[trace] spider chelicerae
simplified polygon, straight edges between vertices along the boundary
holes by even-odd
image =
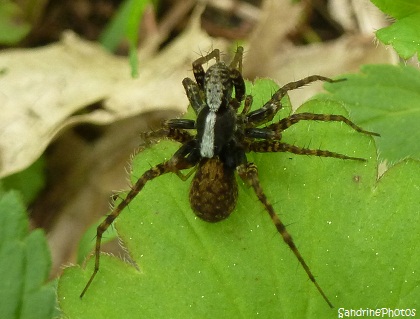
[[[182,119],[166,120],[160,130],[144,134],[146,139],[164,137],[179,142],[181,146],[170,159],[147,170],[137,181],[126,196],[97,228],[94,271],[79,297],[83,298],[99,269],[101,241],[103,234],[125,208],[148,182],[164,174],[175,173],[184,181],[194,172],[189,193],[190,206],[198,217],[208,222],[217,222],[227,218],[236,206],[238,191],[235,175],[235,170],[243,181],[252,187],[257,197],[270,216],[278,232],[294,254],[317,289],[329,306],[333,307],[326,295],[317,282],[283,223],[268,200],[260,184],[256,165],[247,161],[246,152],[290,152],[296,154],[310,155],[360,161],[366,161],[362,158],[353,157],[325,150],[303,148],[285,143],[281,141],[283,131],[302,120],[329,121],[344,122],[358,132],[371,135],[380,135],[364,130],[342,115],[303,113],[294,114],[273,123],[273,119],[282,107],[281,99],[290,91],[315,81],[337,82],[344,80],[335,80],[317,75],[310,76],[298,81],[289,83],[277,90],[261,108],[251,111],[252,96],[246,95],[242,69],[243,47],[238,47],[232,62],[228,65],[220,60],[220,51],[216,49],[192,62],[195,81],[190,78],[184,78],[183,84],[189,101],[196,115],[196,120]],[[213,59],[217,62],[204,71],[203,66]],[[195,168],[185,175],[182,170]],[[239,110],[243,102],[243,109]]]

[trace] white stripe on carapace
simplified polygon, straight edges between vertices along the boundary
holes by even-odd
[[[216,113],[211,111],[210,111],[206,118],[203,135],[200,148],[200,153],[202,157],[208,158],[212,158],[214,155],[214,130],[216,122]]]

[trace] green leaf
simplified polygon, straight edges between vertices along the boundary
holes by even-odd
[[[34,200],[45,185],[45,161],[43,157],[38,158],[31,166],[26,169],[22,171],[6,177],[0,180],[0,185],[6,190],[18,190],[22,194],[25,204],[28,205]]]
[[[326,149],[348,155],[366,158],[366,162],[304,156],[283,153],[249,154],[247,158],[258,166],[262,186],[279,216],[286,225],[296,244],[318,281],[337,309],[332,311],[319,294],[289,248],[283,241],[252,190],[238,179],[239,197],[236,209],[228,219],[218,223],[207,223],[195,217],[189,206],[188,198],[189,182],[182,182],[174,173],[162,176],[148,183],[117,220],[116,228],[138,268],[106,255],[102,255],[100,269],[91,286],[82,300],[78,297],[93,271],[93,259],[89,260],[85,269],[74,267],[67,268],[60,280],[58,295],[63,312],[69,318],[336,318],[339,308],[415,307],[420,297],[419,282],[416,275],[420,251],[417,244],[420,235],[420,217],[418,213],[420,194],[420,164],[415,161],[407,161],[392,168],[377,182],[376,151],[372,137],[356,132],[343,123],[303,121],[284,131],[284,140],[299,146]],[[163,141],[138,155],[133,162],[133,181],[152,166],[170,158],[179,146],[169,141]],[[341,104],[333,101],[312,100],[297,111],[347,115]],[[273,90],[266,96],[253,87],[255,107],[269,98]]]
[[[117,13],[111,22],[100,36],[100,41],[104,47],[111,51],[115,51],[117,47],[124,38],[128,39],[129,47],[129,55],[132,77],[138,77],[138,61],[137,52],[138,46],[139,26],[145,10],[147,6],[153,4],[155,1],[147,0],[126,0],[121,4]]]
[[[49,274],[51,261],[44,233],[40,230],[36,230],[30,233],[28,231],[28,222],[24,208],[20,199],[14,191],[1,195],[0,202],[0,278],[2,278],[0,286],[0,299],[4,302],[0,302],[0,313],[2,318],[26,318],[54,318],[56,305],[55,300],[55,290],[52,283],[46,283]]]
[[[416,53],[419,58],[420,44],[420,11],[396,22],[390,26],[379,30],[376,33],[376,35],[381,42],[388,45],[392,45],[396,51],[402,58],[407,59],[411,58]]]
[[[15,3],[11,1],[7,0],[0,1],[0,43],[7,45],[13,45],[17,43],[23,39],[29,32],[31,28],[30,24],[24,21],[24,16],[22,11],[20,7]]]
[[[385,13],[399,20],[388,27],[380,29],[376,33],[376,35],[381,42],[388,45],[392,45],[396,51],[402,58],[407,59],[419,53],[420,45],[420,0],[372,0],[373,3]]]
[[[353,120],[364,128],[381,134],[381,137],[375,138],[379,151],[379,159],[393,163],[398,162],[405,158],[409,157],[420,160],[420,133],[418,128],[420,121],[420,74],[419,70],[409,66],[371,65],[361,66],[361,73],[345,75],[347,81],[324,85],[332,94],[322,96],[331,100],[344,102],[346,107],[349,111]]]
[[[95,238],[97,229],[97,225],[102,221],[102,217],[101,220],[91,226],[84,234],[82,238],[79,243],[77,258],[77,261],[80,265],[86,259],[95,247]],[[104,244],[113,240],[117,237],[117,233],[114,227],[110,227],[107,232],[106,236],[103,237],[102,242]]]
[[[420,0],[371,0],[380,10],[389,15],[397,19],[400,19],[408,16],[416,12],[420,11]]]
[[[99,40],[103,47],[109,51],[114,52],[123,39],[126,33],[127,25],[127,20],[129,19],[132,2],[131,0],[127,0],[122,2],[118,10],[112,19],[107,25],[101,34]]]

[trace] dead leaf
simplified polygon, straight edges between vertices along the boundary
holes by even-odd
[[[366,22],[357,33],[348,33],[337,39],[325,42],[296,46],[287,39],[288,34],[299,22],[303,13],[302,3],[294,4],[286,0],[271,0],[264,2],[261,22],[251,38],[246,50],[243,73],[245,78],[252,79],[259,77],[265,77],[273,79],[281,86],[287,83],[301,79],[310,75],[317,74],[330,77],[334,77],[346,73],[358,72],[360,65],[374,63],[398,63],[398,58],[395,52],[376,42],[373,28],[370,33],[366,33]],[[309,98],[322,90],[322,83],[314,83],[302,89],[290,92],[292,105],[296,108]],[[373,18],[377,21],[379,12],[372,11]],[[364,13],[363,20],[368,19]]]
[[[210,50],[215,44],[215,40],[210,38],[200,30],[197,23],[193,24],[176,41],[155,57],[140,62],[139,77],[135,79],[131,78],[128,59],[114,56],[108,53],[97,44],[85,41],[70,32],[64,34],[61,42],[40,48],[9,50],[0,53],[0,69],[5,70],[0,78],[0,104],[2,108],[0,123],[0,177],[10,175],[27,167],[41,155],[52,140],[68,127],[81,123],[107,124],[118,120],[154,110],[170,110],[180,113],[186,110],[188,103],[180,83],[184,77],[190,76],[191,61],[197,56],[198,52]]]

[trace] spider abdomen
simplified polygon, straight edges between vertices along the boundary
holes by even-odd
[[[189,196],[191,207],[197,216],[202,219],[209,222],[216,222],[227,218],[234,209],[236,204],[238,193],[237,185],[234,174],[234,170],[227,168],[219,158],[204,158],[198,165],[197,171],[194,176],[191,186]]]

